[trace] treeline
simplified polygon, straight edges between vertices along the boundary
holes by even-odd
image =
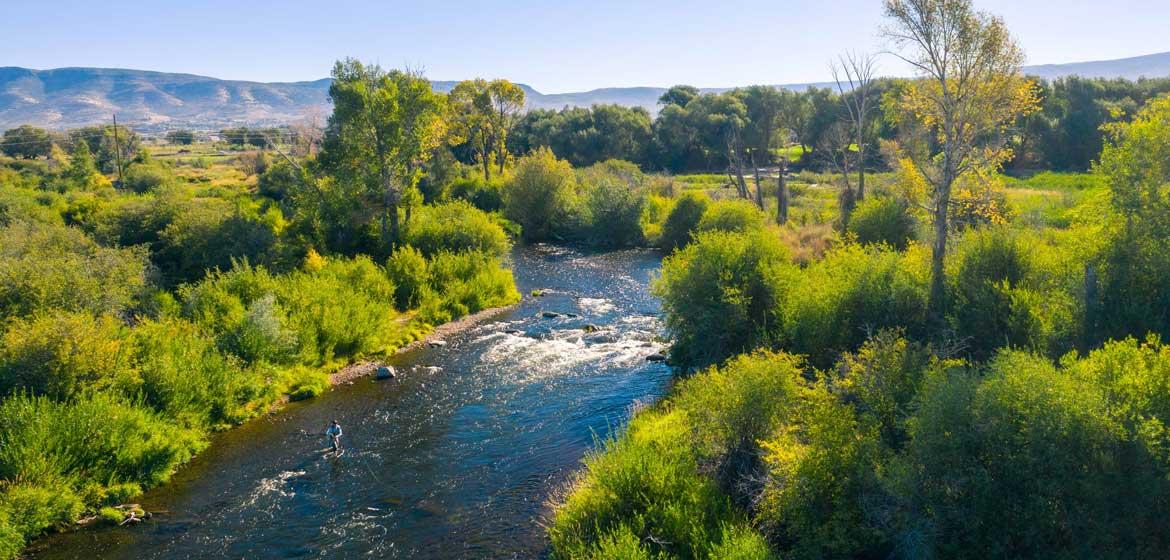
[[[774,166],[780,157],[788,157],[795,166],[816,170],[834,170],[831,153],[846,148],[852,140],[836,131],[847,118],[845,103],[838,91],[815,87],[799,92],[756,86],[719,93],[701,93],[691,86],[674,86],[660,98],[656,118],[642,108],[606,105],[558,110],[531,110],[518,120],[508,149],[519,156],[543,146],[578,167],[612,159],[633,161],[649,171],[719,171],[728,168],[726,127],[739,127],[745,137],[745,151],[760,166]],[[1012,145],[1016,153],[1006,168],[1024,170],[1087,171],[1103,145],[1102,125],[1129,121],[1145,102],[1170,90],[1170,78],[1130,80],[1070,77],[1050,81],[1038,80],[1040,109],[1014,123]],[[889,114],[877,118],[866,165],[876,170],[887,166],[879,156],[881,141],[897,139],[897,115]],[[906,80],[878,79],[871,88],[878,109],[891,106],[904,87]],[[456,154],[469,163],[475,158],[469,151],[456,149]],[[797,145],[801,151],[784,150]]]

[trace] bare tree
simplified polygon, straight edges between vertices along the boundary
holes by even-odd
[[[841,189],[838,195],[838,204],[842,229],[847,226],[858,197],[852,183],[852,169],[861,163],[857,161],[857,152],[851,149],[853,138],[851,124],[845,120],[841,120],[830,125],[821,137],[816,150],[821,160],[841,177]]]
[[[865,172],[866,150],[872,126],[872,102],[873,85],[876,68],[876,58],[872,55],[851,51],[839,56],[838,61],[830,65],[831,71],[847,111],[847,116],[853,128],[853,139],[857,147],[857,167],[858,182],[856,192],[856,200],[862,200],[865,196]]]

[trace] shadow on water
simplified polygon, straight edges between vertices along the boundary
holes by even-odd
[[[541,525],[548,496],[563,485],[597,436],[604,437],[628,418],[631,403],[656,399],[669,382],[670,370],[645,358],[662,350],[658,301],[649,294],[648,282],[661,263],[655,252],[631,251],[592,254],[538,245],[515,250],[512,262],[521,293],[547,289],[545,297],[528,297],[514,310],[449,339],[446,347],[421,349],[394,359],[399,370],[438,365],[440,372],[414,371],[392,382],[359,381],[217,436],[210,449],[178,473],[172,482],[140,498],[146,510],[165,512],[137,527],[84,530],[57,535],[38,542],[33,558],[458,558],[540,557],[548,546]],[[339,458],[326,457],[323,431],[332,417],[343,424],[346,452]]]

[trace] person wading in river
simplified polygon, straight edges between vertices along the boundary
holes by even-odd
[[[333,420],[331,424],[325,433],[328,437],[334,454],[339,454],[341,451],[340,438],[342,434],[342,430],[340,425],[337,420]]]

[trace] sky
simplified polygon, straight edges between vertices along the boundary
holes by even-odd
[[[606,87],[690,85],[714,87],[829,81],[828,64],[845,50],[880,52],[888,48],[877,33],[883,22],[880,0],[646,0],[525,0],[503,1],[424,0],[409,2],[369,0],[106,0],[100,1],[0,0],[0,65],[42,69],[71,66],[134,68],[257,81],[300,81],[327,77],[335,59],[352,57],[390,67],[421,69],[431,79],[503,78],[527,84],[546,94]],[[1029,65],[1118,58],[1170,51],[1170,0],[973,0],[977,8],[1002,16],[1027,54]],[[884,75],[908,75],[907,69],[887,55],[878,63]]]

